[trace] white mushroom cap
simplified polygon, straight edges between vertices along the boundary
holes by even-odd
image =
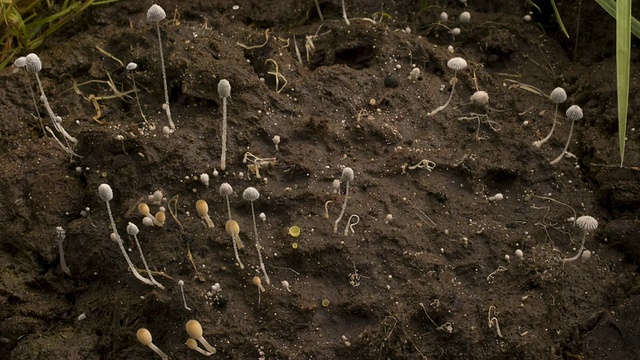
[[[489,101],[489,96],[487,92],[483,91],[476,91],[470,98],[470,99],[474,104],[482,106],[486,105]]]
[[[166,14],[163,8],[156,4],[154,4],[148,9],[147,14],[147,21],[152,22],[158,22],[166,18]]]
[[[243,199],[247,200],[252,202],[256,200],[260,197],[260,195],[257,189],[253,187],[247,187],[243,192]]]
[[[232,192],[233,191],[231,185],[225,182],[226,183],[222,183],[219,189],[219,191],[220,195],[225,196],[230,195]]]
[[[19,67],[17,68],[21,68],[25,66],[26,66],[26,57],[22,56],[24,57],[18,57],[14,62],[14,66]]]
[[[130,222],[129,222],[127,226],[126,230],[128,234],[134,236],[138,234],[139,233],[139,229],[134,223]]]
[[[459,19],[461,23],[466,23],[470,22],[471,16],[469,12],[465,11],[460,14]]]
[[[226,98],[230,96],[231,87],[229,81],[225,79],[223,79],[219,81],[218,86],[218,93],[221,98]]]
[[[576,225],[582,229],[586,231],[592,231],[598,228],[598,223],[596,219],[590,216],[586,215],[583,216],[581,216],[576,219]]]
[[[107,202],[113,199],[113,192],[111,187],[107,184],[101,184],[99,187],[99,194],[102,200],[106,202]]]
[[[136,63],[132,62],[131,61],[128,65],[127,63],[126,69],[130,71],[136,69],[138,65]]]
[[[26,70],[31,73],[35,73],[39,72],[42,68],[42,64],[40,59],[36,54],[32,53],[31,53],[26,56]]]
[[[555,103],[557,104],[565,102],[567,98],[567,95],[564,89],[560,87],[558,87],[554,89],[550,95],[550,99]]]
[[[572,105],[567,109],[566,114],[567,118],[573,121],[574,120],[579,120],[583,118],[583,114],[582,110],[579,106],[575,105]]]
[[[341,178],[342,181],[345,181],[350,182],[354,180],[354,174],[353,170],[349,167],[345,167],[343,170]]]
[[[467,66],[467,61],[460,57],[454,57],[447,62],[447,66],[451,69],[458,71],[465,69]]]

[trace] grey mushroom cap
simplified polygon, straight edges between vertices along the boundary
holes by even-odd
[[[40,59],[36,54],[32,53],[31,53],[26,56],[26,70],[31,73],[35,73],[39,72],[42,68],[42,64]]]
[[[14,62],[14,66],[21,68],[26,66],[26,57],[22,56],[23,57],[18,57]]]
[[[458,71],[465,69],[467,66],[467,61],[460,57],[454,57],[447,62],[447,66],[451,69]]]
[[[99,195],[100,197],[103,201],[107,202],[113,199],[113,192],[111,187],[107,184],[101,184],[99,187]]]
[[[592,231],[598,228],[598,223],[596,219],[590,216],[586,215],[583,216],[581,216],[576,219],[576,225],[582,229],[586,231]]]
[[[134,236],[138,234],[139,233],[139,229],[134,223],[130,222],[129,222],[127,226],[126,230],[128,234]]]
[[[223,79],[219,81],[218,86],[218,93],[221,98],[226,98],[230,96],[231,88],[229,81],[225,79]]]
[[[353,170],[349,167],[345,167],[343,170],[341,178],[342,181],[345,181],[350,182],[354,180],[354,174]]]
[[[558,87],[554,89],[550,95],[550,99],[555,103],[557,104],[562,103],[566,101],[567,97],[566,91],[562,88]]]
[[[220,195],[225,196],[227,196],[231,194],[233,190],[230,184],[225,182],[226,183],[222,183],[219,189],[219,191]]]
[[[472,95],[471,95],[470,99],[474,104],[482,106],[486,105],[489,101],[489,96],[487,92],[483,91],[477,91]]]
[[[166,18],[166,14],[163,8],[156,4],[154,4],[148,9],[147,14],[147,21],[152,22],[158,22]]]
[[[257,189],[253,187],[247,187],[243,192],[243,199],[247,200],[252,202],[256,200],[260,197],[260,195]]]
[[[579,120],[583,118],[583,114],[582,110],[579,106],[575,105],[571,105],[566,111],[566,117],[572,121]]]
[[[136,69],[138,65],[135,63],[133,62],[131,62],[127,64],[126,69],[130,71]]]

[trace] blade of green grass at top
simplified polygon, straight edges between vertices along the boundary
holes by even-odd
[[[608,14],[615,18],[616,18],[616,0],[595,0]],[[631,17],[631,30],[634,35],[638,38],[640,38],[640,22],[635,17]]]
[[[558,23],[561,28],[562,31],[567,38],[569,38],[570,37],[562,21],[561,17],[557,8],[554,0],[550,0],[552,7],[554,11],[554,14]]]
[[[620,166],[623,167],[626,136],[626,126],[628,110],[629,87],[630,73],[630,58],[631,36],[631,0],[618,0],[616,4],[616,56],[617,78],[618,116],[619,143],[620,161]]]

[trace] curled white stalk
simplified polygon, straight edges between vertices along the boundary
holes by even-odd
[[[334,223],[334,233],[337,232],[337,228],[339,223],[344,215],[346,209],[349,192],[349,186],[350,182],[354,180],[354,174],[353,170],[349,167],[345,167],[342,173],[341,180],[346,182],[345,196],[340,215],[339,216]]]
[[[164,291],[165,287],[155,280],[149,267],[147,262],[143,254],[140,243],[137,237],[139,230],[137,226],[129,221],[127,228],[127,233],[132,236],[133,236],[137,246],[140,256],[148,275],[150,280],[157,286]]]

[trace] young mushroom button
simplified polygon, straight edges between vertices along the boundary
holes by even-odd
[[[42,68],[42,64],[40,59],[36,54],[32,53],[31,53],[26,56],[26,70],[31,73],[35,73],[39,72]]]

